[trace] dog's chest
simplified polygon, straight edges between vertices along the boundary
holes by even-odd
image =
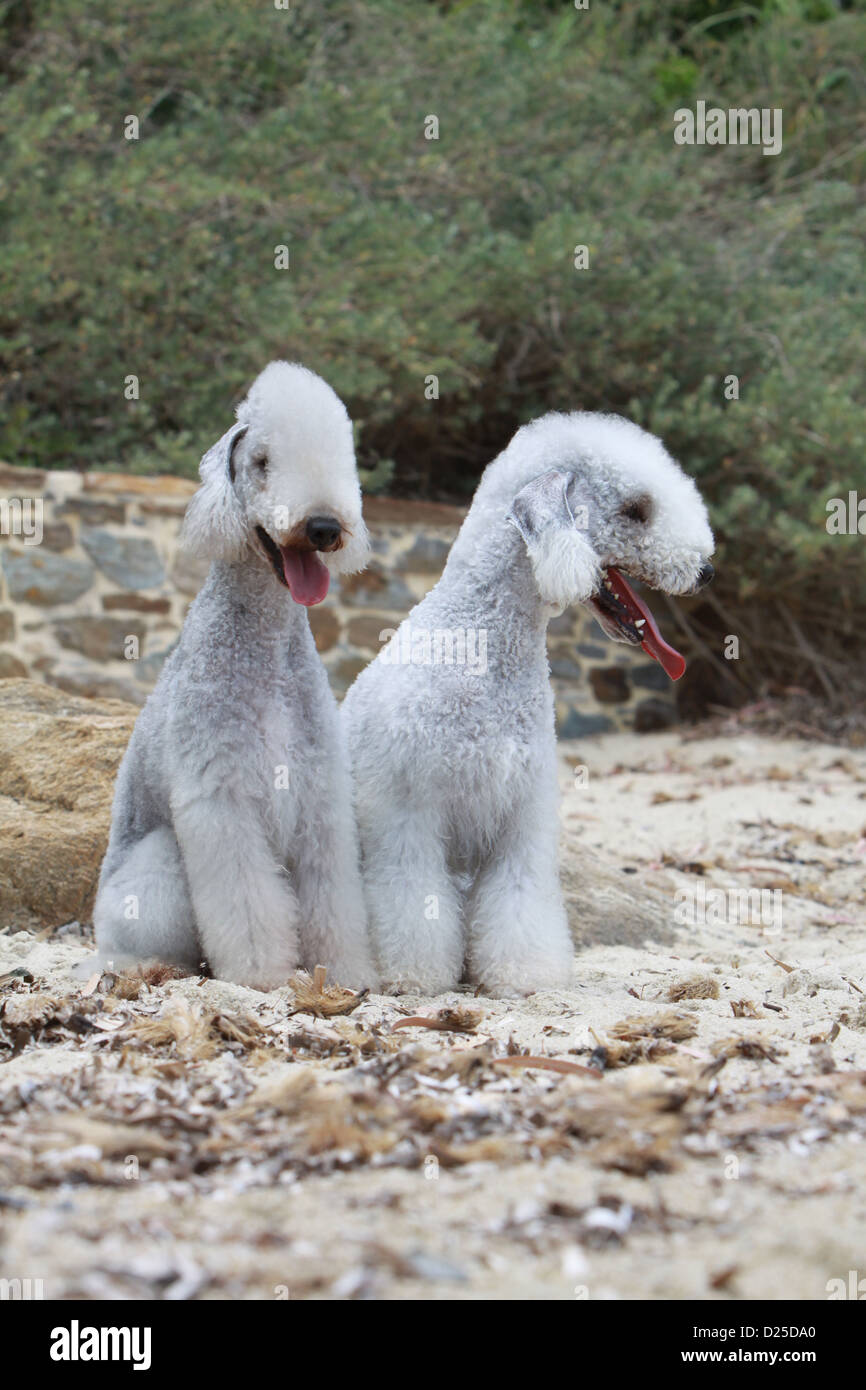
[[[486,709],[478,719],[465,718],[439,746],[437,765],[428,769],[438,799],[445,810],[445,821],[452,844],[463,848],[471,859],[484,852],[500,837],[506,827],[534,797],[539,780],[549,777],[549,752],[555,737],[551,694],[548,687],[533,690],[531,698],[494,713]]]
[[[307,684],[294,680],[288,672],[286,681],[272,691],[257,713],[258,759],[262,790],[281,857],[289,856],[301,822],[307,823],[331,794],[335,748],[336,715],[328,686],[315,680]]]

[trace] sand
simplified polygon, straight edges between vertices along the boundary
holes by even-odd
[[[43,1280],[44,1297],[134,1298],[659,1299],[827,1299],[831,1281],[866,1276],[866,906],[866,753],[796,740],[738,737],[693,738],[613,735],[562,749],[563,868],[571,902],[580,898],[581,865],[591,859],[654,889],[671,905],[667,921],[647,941],[630,921],[607,933],[580,929],[571,987],[518,1000],[368,996],[348,1015],[325,1018],[296,1012],[290,987],[266,996],[213,980],[183,979],[126,988],[111,976],[84,986],[70,971],[90,949],[75,933],[0,936],[0,1276]],[[441,1031],[393,1023],[447,1007],[475,1015],[472,1031]],[[565,1074],[501,1060],[528,1054],[571,1065]],[[688,922],[678,901],[705,907]]]

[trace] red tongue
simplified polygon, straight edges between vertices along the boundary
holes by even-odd
[[[649,609],[634,592],[622,574],[612,567],[608,567],[607,574],[617,594],[631,611],[630,617],[644,618],[645,625],[643,632],[642,648],[661,665],[670,679],[677,680],[682,677],[686,668],[685,658],[663,639]]]
[[[329,571],[315,551],[304,551],[289,547],[281,547],[284,576],[292,597],[297,603],[307,606],[312,606],[322,601],[328,593],[330,578]]]

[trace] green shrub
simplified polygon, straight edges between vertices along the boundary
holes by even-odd
[[[113,467],[192,473],[250,379],[270,356],[296,357],[327,376],[351,407],[368,484],[418,496],[464,496],[518,423],[549,408],[621,411],[660,434],[707,493],[720,537],[721,596],[740,619],[782,599],[808,621],[811,641],[847,642],[860,632],[866,603],[862,540],[827,537],[825,500],[866,486],[862,375],[866,297],[862,269],[866,18],[829,1],[771,0],[738,8],[704,0],[575,7],[504,0],[408,6],[401,0],[294,0],[286,12],[258,0],[129,6],[115,0],[0,4],[6,89],[0,101],[0,456],[48,467]],[[683,148],[673,144],[673,110],[698,99],[725,106],[782,107],[784,152],[768,158],[758,148]],[[274,247],[290,246],[291,270],[274,269]],[[124,118],[140,117],[140,140],[124,140]],[[589,247],[589,270],[574,269],[574,246]],[[439,140],[423,138],[428,114],[440,118]],[[723,382],[738,376],[740,400],[726,401]],[[425,400],[425,379],[438,375],[440,399]],[[136,375],[141,398],[124,399],[124,380]]]

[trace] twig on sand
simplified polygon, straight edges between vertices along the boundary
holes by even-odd
[[[597,1080],[601,1079],[601,1073],[595,1068],[572,1062],[559,1058],[530,1055],[510,1055],[491,1059],[494,1065],[507,1066],[516,1069],[522,1068],[546,1070],[560,1073],[589,1075]]]
[[[454,1008],[443,1008],[434,1015],[416,1015],[400,1018],[392,1024],[392,1032],[405,1027],[420,1027],[444,1031],[471,1032],[475,1031],[483,1015],[477,1011],[458,1007]]]
[[[795,971],[796,967],[786,963],[772,955],[770,951],[765,949],[765,954],[778,965],[787,973],[791,973]]]

